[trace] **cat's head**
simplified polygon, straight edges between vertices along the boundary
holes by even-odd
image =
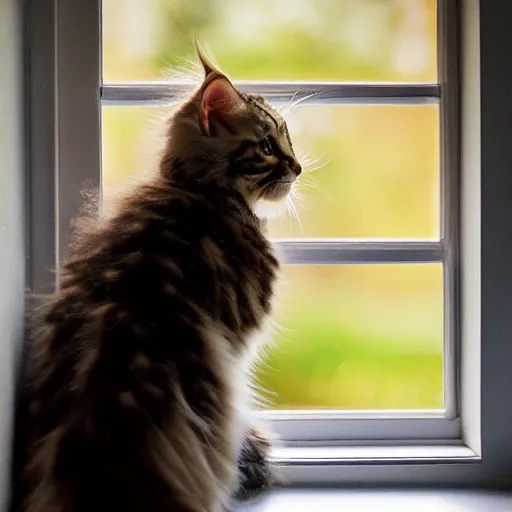
[[[171,122],[169,135],[173,161],[182,162],[170,173],[182,173],[181,178],[194,180],[205,183],[214,182],[234,188],[242,194],[250,206],[254,208],[261,202],[278,202],[287,196],[294,182],[301,172],[301,166],[295,156],[285,120],[260,96],[246,94],[236,88],[227,76],[216,68],[198,47],[198,53],[204,72],[204,78],[200,87],[176,112]]]

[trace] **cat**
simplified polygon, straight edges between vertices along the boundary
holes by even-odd
[[[262,202],[278,203],[286,199],[301,172],[284,119],[261,96],[245,94],[196,47],[205,74],[201,85],[174,113],[167,124],[167,140],[156,175],[125,195],[112,216],[99,218],[76,234],[69,260],[61,271],[59,292],[41,311],[24,392],[28,405],[27,454],[18,486],[22,512],[219,512],[232,507],[232,499],[269,486],[273,476],[268,462],[269,440],[254,427],[251,418],[251,366],[272,311],[272,299],[280,265],[265,234],[264,220],[254,213]]]

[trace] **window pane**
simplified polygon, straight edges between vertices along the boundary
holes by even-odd
[[[277,322],[283,328],[277,330],[274,345],[257,372],[271,409],[443,409],[443,297],[442,264],[391,265],[288,266],[283,269],[284,277],[276,308]]]
[[[299,219],[292,214],[294,209],[271,221],[269,228],[272,237],[343,238],[414,238],[435,239],[439,238],[439,140],[438,109],[437,105],[419,106],[330,106],[298,106],[287,115],[297,155],[305,154],[314,160],[320,158],[309,167],[322,166],[307,173],[308,165],[297,182],[295,204]],[[104,107],[103,112],[103,182],[106,196],[133,173],[137,174],[153,164],[150,157],[157,154],[158,130],[158,119],[164,113],[158,109],[135,107]]]
[[[162,68],[172,69],[193,55],[191,42],[195,31],[212,49],[220,65],[235,79],[433,82],[437,81],[436,62],[436,0],[278,0],[104,0],[103,5],[103,57],[105,82],[162,80]]]

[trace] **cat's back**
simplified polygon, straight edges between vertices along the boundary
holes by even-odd
[[[197,511],[217,493],[220,484],[230,477],[235,450],[231,401],[235,400],[230,372],[243,348],[247,333],[259,327],[269,308],[277,263],[254,215],[234,196],[149,184],[127,199],[117,214],[102,226],[91,229],[76,243],[74,254],[64,271],[59,294],[46,309],[36,338],[31,383],[31,449],[28,466],[29,512],[48,510],[79,510],[77,502],[100,511],[100,503],[130,511],[170,509],[180,511],[180,503],[198,503]]]
[[[174,184],[163,186],[148,186],[126,202],[122,212],[112,222],[105,233],[98,236],[100,245],[108,240],[111,247],[99,252],[104,261],[83,266],[85,273],[92,271],[96,274],[91,281],[105,288],[109,299],[123,301],[130,307],[136,307],[141,310],[148,309],[153,316],[163,308],[162,314],[168,321],[170,312],[182,308],[200,310],[216,323],[222,324],[230,331],[239,336],[259,326],[263,317],[270,311],[273,286],[278,266],[272,247],[262,232],[260,221],[252,212],[239,194],[234,191],[213,186],[195,187]]]

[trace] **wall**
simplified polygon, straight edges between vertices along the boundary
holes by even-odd
[[[0,510],[4,510],[8,494],[8,479],[9,473],[14,381],[14,373],[23,327],[23,301],[25,259],[23,236],[24,213],[22,207],[24,170],[23,147],[23,95],[22,64],[23,60],[21,0],[0,0]]]

